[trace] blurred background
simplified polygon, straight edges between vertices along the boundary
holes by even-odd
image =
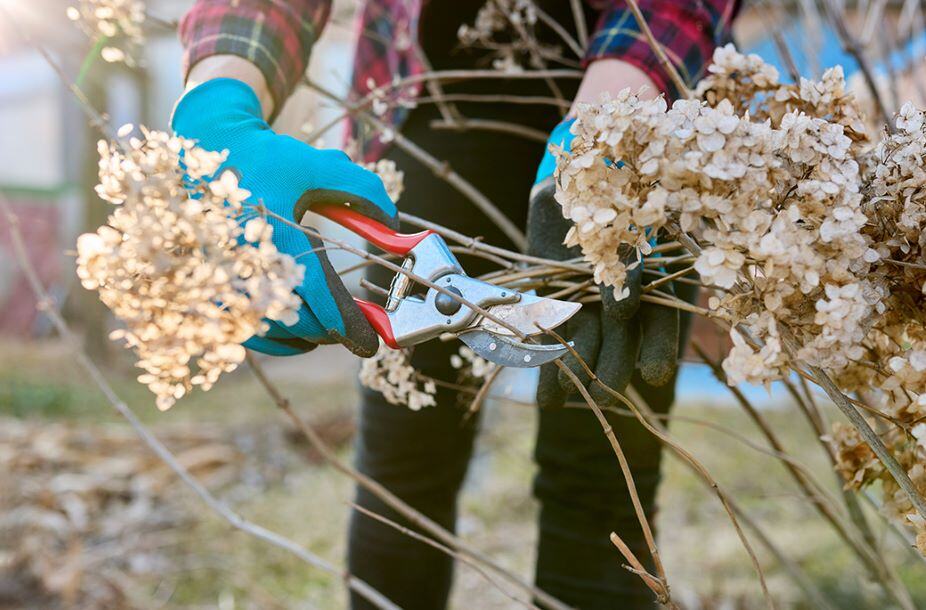
[[[345,604],[341,583],[241,534],[199,508],[194,498],[135,438],[77,366],[72,353],[41,317],[3,229],[0,233],[0,608],[340,608]],[[116,325],[96,297],[77,283],[72,252],[77,234],[94,229],[107,217],[107,205],[96,198],[96,137],[62,79],[77,80],[90,101],[117,125],[130,122],[164,130],[180,91],[180,48],[173,26],[191,3],[177,0],[149,0],[144,43],[134,68],[98,60],[89,39],[66,18],[67,0],[0,0],[0,192],[17,214],[31,259],[56,303],[79,332],[84,348],[103,368],[122,396],[201,480],[244,515],[290,537],[331,560],[341,561],[351,485],[299,442],[246,370],[226,377],[210,393],[195,392],[166,413],[156,412],[153,397],[135,381],[131,355],[106,337]],[[792,485],[782,464],[754,447],[763,444],[748,416],[706,366],[684,365],[671,429],[839,608],[890,608],[862,569]],[[507,398],[531,398],[533,378],[527,373],[503,378],[487,405],[477,458],[471,470],[462,509],[461,534],[513,569],[528,576],[532,571],[535,503],[530,495],[534,410]],[[756,577],[717,499],[683,466],[668,459],[656,522],[674,593],[685,608],[763,608]],[[874,61],[876,81],[892,110],[908,99],[924,105],[926,36],[920,0],[848,2],[851,31]],[[813,0],[748,3],[735,31],[739,47],[758,53],[789,73],[772,32],[779,31],[802,75],[819,76],[825,68],[841,63],[862,100],[868,100],[856,63]],[[356,391],[356,361],[343,349],[323,348],[297,358],[268,360],[265,364],[315,428],[349,460]],[[837,494],[839,487],[826,459],[786,393],[778,388],[742,388],[782,433],[785,446]],[[352,16],[360,0],[340,0],[309,66],[313,79],[346,94],[353,46]],[[879,539],[921,607],[926,607],[926,567],[897,533],[871,514]],[[302,89],[290,99],[275,127],[298,137],[329,121],[339,111]],[[458,570],[454,608],[508,608],[511,603],[465,567]],[[810,608],[774,556],[759,549],[772,592],[782,608]],[[324,135],[326,145],[338,146],[342,138],[339,126]],[[59,76],[37,49],[48,51],[63,71]]]

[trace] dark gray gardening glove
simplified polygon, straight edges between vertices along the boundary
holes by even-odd
[[[616,302],[611,288],[601,287],[602,302],[583,305],[582,309],[557,331],[564,339],[573,341],[575,349],[602,382],[617,391],[625,390],[638,365],[644,382],[654,386],[663,385],[673,379],[678,362],[679,314],[678,309],[641,302],[642,264],[628,273],[626,286],[631,290],[629,296]],[[538,172],[538,179],[531,192],[527,232],[529,254],[556,260],[566,260],[582,255],[578,247],[568,248],[562,244],[571,223],[562,216],[561,207],[554,199],[555,185],[549,160],[546,156]],[[539,407],[561,407],[569,395],[577,392],[569,378],[554,362],[541,368],[537,396]],[[600,405],[615,405],[620,401],[592,381],[570,353],[562,360],[588,388],[593,399]],[[571,137],[564,135],[562,123],[551,135],[550,142],[568,149]],[[672,291],[668,282],[660,288],[667,293]],[[626,262],[636,255],[629,251]]]

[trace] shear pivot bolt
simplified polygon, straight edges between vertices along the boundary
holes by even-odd
[[[435,297],[435,306],[439,313],[448,316],[452,316],[461,309],[461,303],[448,294],[440,293]],[[450,286],[445,289],[455,295],[462,297],[462,294],[456,287]]]

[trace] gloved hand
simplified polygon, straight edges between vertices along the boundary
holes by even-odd
[[[600,286],[602,303],[587,304],[557,332],[565,339],[573,341],[575,349],[603,383],[618,391],[624,391],[638,365],[644,381],[655,386],[663,385],[673,378],[677,365],[678,353],[679,317],[677,309],[640,302],[642,264],[627,273],[626,285],[631,293],[622,300],[616,302],[612,288]],[[562,243],[571,224],[562,214],[560,205],[554,200],[555,186],[553,174],[556,166],[555,158],[548,150],[553,143],[569,151],[573,136],[569,131],[575,119],[566,119],[552,131],[531,192],[527,233],[529,254],[556,260],[564,260],[581,256],[579,247],[568,248]],[[568,376],[553,363],[541,367],[537,398],[539,407],[558,407],[563,405],[569,395],[577,392]],[[562,360],[588,388],[591,395],[599,405],[614,406],[617,400],[592,381],[570,353]],[[629,251],[623,261],[630,263],[635,253]],[[664,291],[671,291],[671,284],[661,286]]]
[[[352,208],[392,227],[397,225],[397,211],[379,178],[373,173],[351,162],[346,154],[337,150],[318,150],[292,137],[276,134],[264,119],[259,101],[253,90],[241,80],[218,78],[200,84],[185,94],[176,105],[171,121],[175,134],[198,141],[199,146],[212,151],[229,150],[228,159],[221,169],[234,168],[240,175],[240,186],[253,194],[247,203],[260,204],[288,220],[299,223],[307,209],[316,204],[350,204]],[[270,320],[270,330],[263,337],[253,336],[244,345],[249,348],[273,355],[301,354],[323,343],[341,343],[359,356],[372,356],[378,348],[378,337],[355,304],[330,264],[320,241],[275,218],[267,218],[273,229],[273,243],[282,252],[292,256],[305,267],[303,283],[294,290],[303,300],[296,323],[290,327]]]

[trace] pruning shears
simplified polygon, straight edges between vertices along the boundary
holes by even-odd
[[[531,337],[561,325],[580,309],[581,304],[526,294],[469,277],[440,235],[431,229],[412,234],[399,233],[378,222],[343,205],[314,206],[311,210],[346,228],[384,251],[404,257],[400,267],[407,273],[399,273],[393,278],[385,306],[357,298],[353,299],[386,345],[394,349],[413,346],[449,333],[455,335],[481,357],[502,366],[522,368],[540,366],[561,357],[569,350],[564,345],[527,343],[518,334]],[[424,287],[409,276],[421,278],[432,285]],[[491,316],[494,320],[471,308],[470,303]]]

